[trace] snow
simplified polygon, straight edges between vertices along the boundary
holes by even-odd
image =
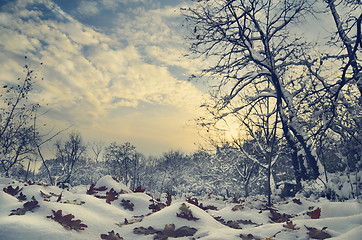
[[[5,178],[0,178],[0,240],[35,239],[39,240],[88,239],[101,239],[100,234],[106,234],[113,230],[125,239],[153,239],[155,235],[134,234],[134,229],[140,227],[156,229],[162,231],[167,224],[174,224],[176,229],[185,226],[198,230],[192,237],[182,237],[176,239],[212,239],[218,240],[229,239],[241,239],[240,234],[246,235],[251,234],[255,237],[262,238],[270,237],[276,234],[275,239],[285,240],[296,239],[305,240],[310,239],[306,226],[320,229],[327,227],[324,231],[330,234],[333,239],[339,239],[358,240],[362,232],[362,211],[361,204],[356,200],[349,200],[342,202],[332,202],[324,198],[307,198],[300,194],[292,199],[287,199],[273,203],[273,207],[278,213],[291,215],[290,219],[296,226],[297,230],[284,228],[285,222],[275,223],[270,218],[271,214],[266,205],[265,196],[255,196],[244,199],[238,203],[233,203],[232,199],[226,199],[211,196],[197,197],[199,202],[205,206],[214,205],[218,210],[204,210],[188,202],[185,198],[173,199],[172,204],[154,213],[149,208],[151,197],[145,193],[134,193],[123,184],[119,183],[109,176],[105,176],[97,182],[96,188],[104,186],[108,189],[91,195],[85,193],[90,186],[78,186],[65,190],[58,187],[24,183]],[[52,210],[55,211],[62,210],[63,216],[70,213],[75,216],[73,220],[79,219],[89,227],[82,231],[68,230],[56,221],[46,217],[53,214]],[[23,215],[15,215],[9,216],[12,210],[23,207],[24,202],[31,201],[33,195],[38,202],[39,207],[27,212]],[[3,191],[9,186],[22,188],[21,192],[28,197],[26,201],[20,201],[16,198],[20,192],[13,196]],[[117,199],[108,204],[104,198],[98,198],[105,195],[111,188],[128,193],[119,194]],[[181,204],[185,204],[197,220],[190,220],[176,216],[181,212]],[[306,213],[318,208],[322,209],[320,219],[313,219]],[[134,210],[125,209],[122,205],[122,200],[129,200],[134,206]],[[240,229],[231,228],[225,224],[232,221],[237,222]],[[61,200],[57,202],[59,194],[62,194]],[[125,218],[130,223],[124,226]],[[160,199],[164,204],[167,199]]]

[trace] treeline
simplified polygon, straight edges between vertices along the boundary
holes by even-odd
[[[12,177],[26,181],[43,182],[65,188],[77,185],[89,185],[106,175],[112,175],[134,190],[140,186],[155,197],[160,197],[162,193],[168,192],[174,195],[206,195],[211,193],[215,195],[231,197],[244,197],[259,194],[268,194],[268,187],[270,184],[272,192],[283,187],[285,182],[293,186],[294,176],[291,159],[291,152],[286,145],[281,145],[278,151],[278,156],[268,170],[268,162],[263,156],[261,147],[259,142],[252,140],[245,142],[240,150],[229,144],[217,147],[214,151],[200,150],[190,154],[172,150],[164,153],[158,157],[146,157],[141,153],[130,143],[112,143],[107,146],[99,142],[85,144],[78,133],[70,133],[66,140],[58,141],[53,145],[55,153],[55,157],[42,162],[39,172],[31,171],[20,161],[10,172]],[[346,154],[353,154],[346,146],[342,148],[323,149],[324,155],[323,163],[328,177],[328,173],[341,172],[347,173],[351,177],[355,177],[350,173],[358,169],[358,158],[351,156],[347,158],[341,157],[344,150]],[[281,193],[285,196],[294,195],[294,189],[289,188],[287,192]],[[357,192],[356,188],[352,186],[352,194]],[[271,178],[267,179],[269,170]]]

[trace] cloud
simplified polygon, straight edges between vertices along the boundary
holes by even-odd
[[[97,14],[99,13],[99,9],[97,5],[97,2],[93,1],[82,0],[79,4],[78,8],[77,9],[80,14],[88,16],[92,16]]]
[[[17,78],[24,60],[20,60],[25,55],[33,62],[45,62],[39,71],[45,80],[37,82],[36,90],[31,98],[35,101],[46,103],[43,107],[51,110],[46,117],[50,123],[63,127],[73,126],[89,137],[114,138],[118,136],[131,138],[141,143],[151,152],[145,141],[153,141],[157,149],[166,149],[167,144],[179,147],[184,141],[187,148],[191,148],[193,135],[190,130],[184,129],[187,120],[193,118],[196,108],[201,102],[202,93],[189,82],[182,81],[169,69],[169,65],[176,65],[186,69],[190,67],[190,62],[176,56],[183,50],[173,45],[180,43],[181,37],[175,35],[167,20],[172,14],[169,9],[148,11],[141,8],[133,10],[141,14],[130,23],[124,15],[124,23],[115,35],[107,35],[89,26],[82,24],[54,5],[46,5],[54,16],[45,19],[42,12],[32,10],[31,2],[16,1],[10,4],[8,10],[0,13],[0,50],[0,59],[2,73],[1,82]],[[82,6],[83,14],[96,14],[95,5]],[[103,1],[105,5],[110,6],[115,3],[111,1]],[[31,12],[28,19],[21,18]],[[79,6],[84,5],[86,1],[82,1]],[[14,8],[20,11],[9,11]],[[118,40],[127,40],[126,43]]]

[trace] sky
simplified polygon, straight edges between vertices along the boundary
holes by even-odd
[[[179,8],[187,6],[188,2],[177,0],[76,0],[69,1],[59,0],[23,0],[19,1],[1,0],[0,5],[0,84],[6,84],[24,76],[24,65],[28,63],[40,79],[35,84],[30,98],[42,106],[41,111],[46,113],[41,120],[47,124],[47,128],[64,129],[71,126],[70,131],[79,132],[85,142],[102,141],[107,144],[114,141],[118,143],[131,142],[141,153],[157,155],[172,149],[190,152],[197,149],[199,139],[193,119],[201,114],[199,106],[204,102],[205,90],[201,84],[189,81],[189,76],[202,68],[202,61],[185,57],[188,52],[186,37],[187,29],[182,26],[184,20]]]

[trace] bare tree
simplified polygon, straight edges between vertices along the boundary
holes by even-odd
[[[96,141],[91,144],[90,143],[92,151],[94,154],[95,158],[94,158],[96,163],[98,163],[99,157],[100,159],[100,154],[102,151],[104,147],[104,142],[100,141]]]
[[[197,55],[209,58],[213,65],[203,71],[204,75],[219,79],[211,94],[215,101],[214,105],[204,105],[217,116],[215,120],[224,119],[229,115],[241,112],[247,114],[252,111],[254,105],[263,100],[269,98],[271,102],[275,102],[278,115],[283,135],[292,150],[293,165],[297,182],[304,178],[316,179],[319,175],[319,171],[316,157],[313,153],[313,146],[306,128],[307,117],[304,113],[305,107],[313,96],[309,90],[313,84],[314,78],[307,78],[306,53],[308,46],[296,32],[293,28],[312,12],[314,1],[303,0],[299,1],[286,0],[282,1],[272,0],[230,0],[226,1],[199,1],[195,8],[188,9],[185,14],[193,29],[191,39],[191,50]]]
[[[138,168],[139,162],[142,156],[141,154],[137,152],[135,146],[127,142],[119,146],[116,142],[112,142],[109,146],[105,148],[105,152],[104,156],[105,160],[109,167],[109,172],[114,175],[119,175],[119,179],[127,185],[127,184],[131,182],[131,187],[135,187],[138,172]]]
[[[81,136],[77,133],[71,133],[69,136],[69,140],[65,141],[64,144],[60,141],[55,142],[56,152],[56,164],[58,164],[62,171],[62,174],[57,181],[57,185],[64,184],[70,184],[70,179],[74,172],[76,164],[77,164],[82,160],[84,160],[86,152],[86,146],[82,142]]]
[[[5,173],[6,176],[9,176],[9,172],[15,165],[20,163],[24,160],[29,158],[29,154],[32,154],[34,149],[31,143],[32,133],[33,132],[31,122],[32,119],[39,106],[38,104],[34,104],[28,101],[28,96],[32,89],[33,81],[36,76],[34,76],[34,71],[27,65],[25,65],[25,70],[26,74],[23,79],[19,78],[17,84],[10,82],[3,86],[1,96],[3,99],[3,104],[1,108],[0,119],[0,161],[2,169]]]

